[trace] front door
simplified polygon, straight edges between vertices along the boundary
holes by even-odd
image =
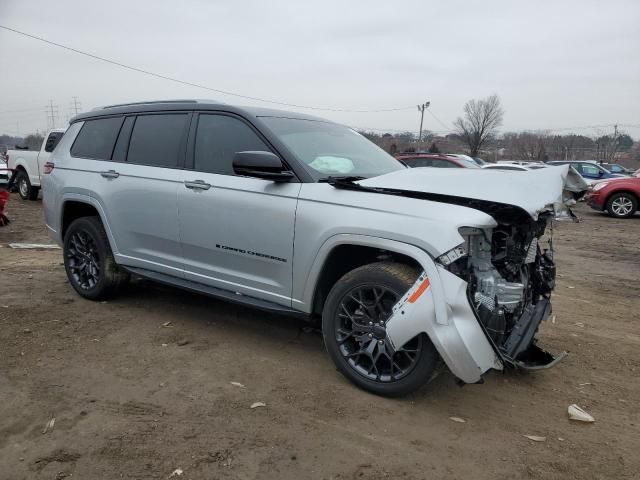
[[[192,151],[193,169],[182,171],[183,184],[178,191],[178,214],[185,275],[189,280],[271,301],[287,306],[291,306],[292,267],[295,214],[301,183],[279,183],[261,179],[235,176],[232,166],[232,158],[237,151],[272,151],[253,127],[238,117],[220,114],[199,114]]]

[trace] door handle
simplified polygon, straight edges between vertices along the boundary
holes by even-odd
[[[100,172],[100,175],[105,178],[118,178],[120,174],[114,170],[108,170],[110,171],[106,171]]]
[[[194,190],[207,190],[211,188],[211,185],[201,180],[195,180],[193,181],[185,181],[184,183],[186,188]]]

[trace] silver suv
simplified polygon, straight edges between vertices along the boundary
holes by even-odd
[[[63,246],[65,268],[71,285],[82,296],[96,301],[116,294],[133,275],[274,312],[321,320],[326,348],[340,372],[363,389],[382,395],[403,395],[427,383],[441,359],[461,382],[479,382],[486,371],[508,367],[539,369],[559,360],[537,346],[534,337],[540,323],[550,315],[555,272],[552,250],[543,236],[553,216],[571,214],[562,205],[567,166],[517,173],[459,169],[409,169],[350,128],[308,115],[195,101],[166,101],[104,107],[75,117],[46,165],[43,183],[46,223],[53,238]]]

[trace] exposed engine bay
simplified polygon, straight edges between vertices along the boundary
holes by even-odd
[[[545,236],[545,231],[552,221],[550,215],[541,215],[538,219],[515,224],[502,224],[491,230],[469,228],[461,229],[461,233],[466,240],[466,255],[449,266],[450,270],[457,270],[458,274],[467,278],[469,285],[468,296],[485,331],[503,358],[509,363],[524,366],[547,363],[554,358],[536,347],[533,338],[541,321],[545,320],[551,312],[550,295],[555,286],[555,265],[553,259],[552,235]]]

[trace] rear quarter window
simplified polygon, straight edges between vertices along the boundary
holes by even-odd
[[[53,152],[53,151],[63,136],[65,132],[51,132],[48,137],[45,144],[45,152]]]
[[[122,117],[112,117],[85,121],[81,129],[70,150],[72,156],[93,159],[106,160],[110,160],[114,147],[123,119]]]

